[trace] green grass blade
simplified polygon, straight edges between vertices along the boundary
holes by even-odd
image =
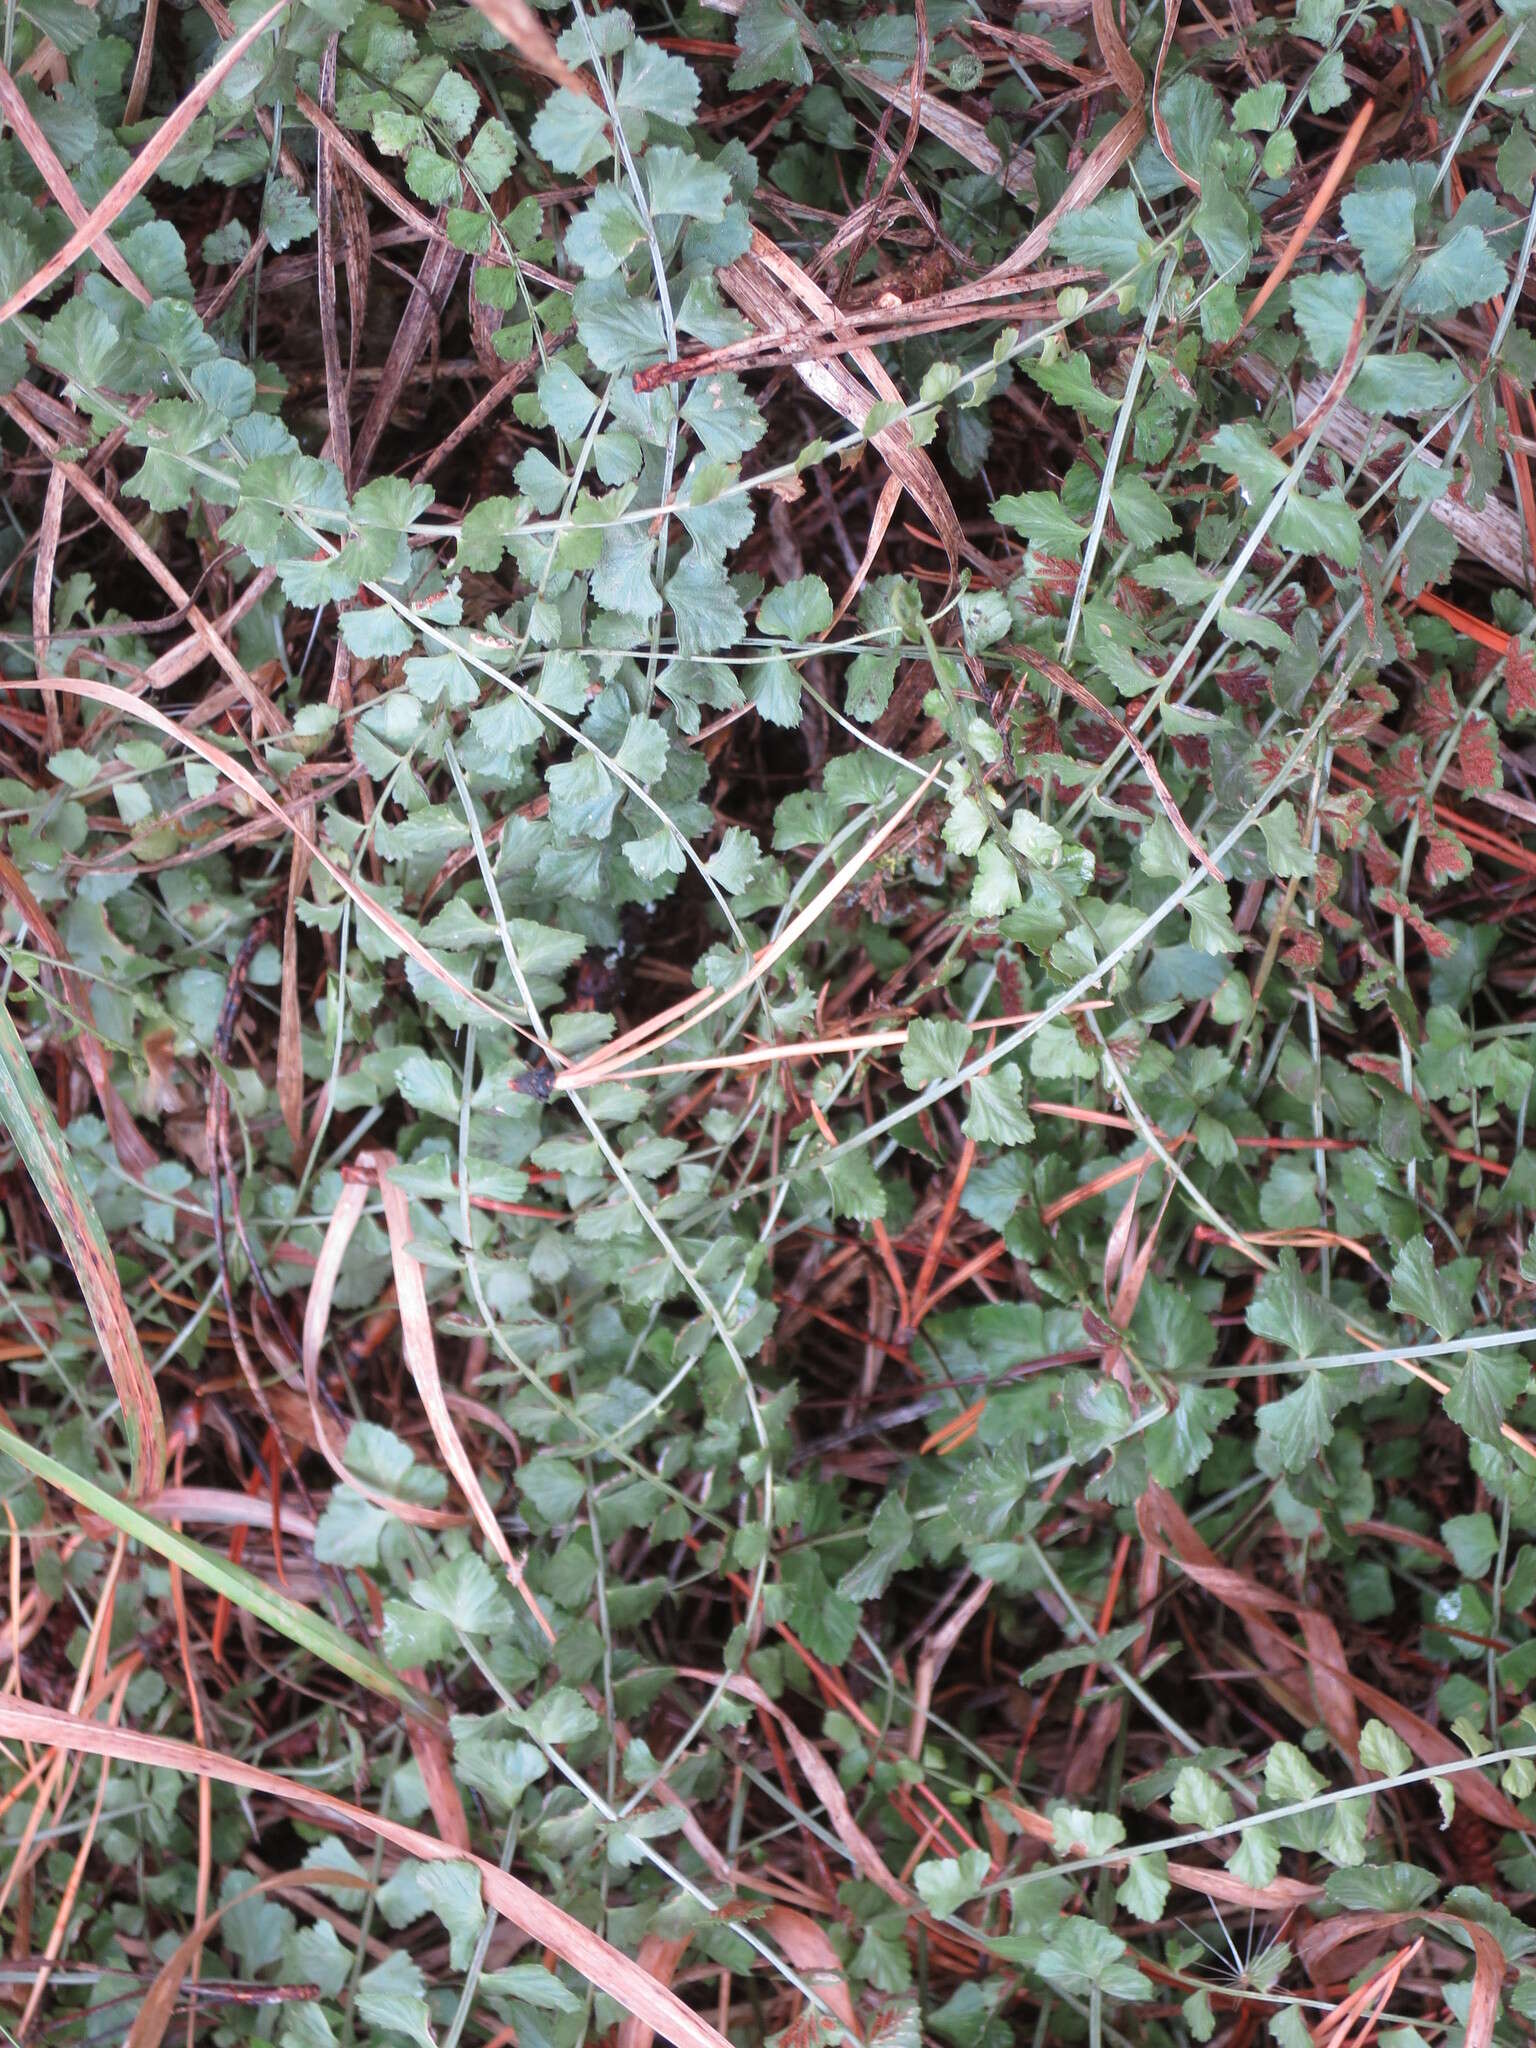
[[[6,1428],[0,1426],[0,1451],[61,1493],[249,1613],[344,1676],[426,1720],[442,1719],[436,1704],[396,1674],[381,1658],[356,1643],[340,1628],[184,1534],[162,1524],[139,1507],[119,1499]]]

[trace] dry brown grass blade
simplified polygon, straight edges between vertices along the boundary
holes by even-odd
[[[1319,429],[1325,426],[1330,415],[1340,403],[1354,374],[1363,340],[1367,304],[1366,295],[1362,293],[1353,321],[1343,356],[1319,402],[1298,423],[1275,442],[1273,451],[1278,458],[1288,455]]]
[[[366,477],[382,434],[393,418],[404,384],[430,344],[436,355],[440,318],[465,260],[462,252],[445,239],[434,239],[427,244],[407,307],[395,332],[383,370],[353,448],[354,477],[360,480]]]
[[[22,1590],[22,1538],[15,1514],[8,1502],[0,1503],[9,1537],[7,1556],[8,1607],[0,1631],[0,1657],[8,1666],[3,1683],[6,1691],[19,1695],[21,1688],[20,1654],[36,1636],[53,1604],[35,1578],[24,1596]]]
[[[659,1983],[670,1987],[678,1967],[687,1951],[691,1936],[671,1937],[655,1932],[643,1935],[636,1961]],[[640,2016],[630,2013],[620,2023],[616,2038],[617,2048],[650,2048],[654,2038],[654,2028]]]
[[[181,1665],[195,1741],[207,1742],[207,1718],[205,1696],[193,1647],[184,1573],[179,1565],[172,1563],[168,1575]],[[193,1908],[195,1922],[205,1919],[212,1880],[212,1786],[206,1779],[197,1784],[197,1850]],[[175,1431],[174,1477],[178,1483],[183,1479],[186,1442],[184,1432]],[[202,1971],[202,1949],[199,1942],[193,1946],[187,1967],[195,1985]],[[189,2013],[186,2048],[194,2048],[194,2026]],[[281,1547],[274,1515],[274,1547]]]
[[[275,1522],[282,1535],[312,1545],[317,1521],[289,1500],[280,1500],[275,1509],[269,1496],[257,1496],[230,1488],[171,1484],[143,1502],[144,1511],[162,1522],[229,1528],[246,1527],[271,1534]]]
[[[470,1507],[473,1518],[548,1641],[555,1642],[554,1629],[525,1582],[522,1566],[507,1541],[450,1414],[443,1388],[421,1265],[412,1252],[408,1198],[388,1175],[395,1156],[383,1151],[359,1156],[358,1166],[374,1173],[385,1210],[404,1353],[437,1446]]]
[[[1187,187],[1198,197],[1201,191],[1200,179],[1179,161],[1160,104],[1162,74],[1177,26],[1180,12],[1180,0],[1165,0],[1165,18],[1163,32],[1153,74],[1151,104],[1154,132],[1163,154]]]
[[[1250,1886],[1219,1867],[1206,1868],[1171,1860],[1167,1866],[1167,1874],[1173,1883],[1224,1903],[1257,1910],[1287,1911],[1324,1897],[1323,1886],[1296,1879],[1277,1877],[1264,1887]]]
[[[1304,1654],[1269,1617],[1277,1613],[1300,1620],[1306,1611],[1298,1602],[1262,1586],[1248,1576],[1219,1561],[1166,1490],[1154,1483],[1137,1505],[1137,1517],[1144,1539],[1220,1602],[1238,1614],[1253,1637],[1274,1639],[1295,1660]],[[1313,1678],[1322,1666],[1331,1682],[1347,1686],[1355,1702],[1397,1732],[1425,1766],[1463,1762],[1465,1753],[1451,1739],[1385,1693],[1354,1676],[1346,1666],[1335,1666],[1308,1645],[1304,1657]],[[1514,1803],[1490,1781],[1473,1771],[1458,1774],[1455,1794],[1482,1818],[1499,1827],[1522,1830],[1527,1824]]]
[[[765,1911],[761,1924],[784,1956],[809,1983],[819,1999],[836,2015],[856,2041],[864,2037],[858,2024],[848,1986],[845,1967],[824,1930],[804,1912],[777,1902]]]
[[[1345,1755],[1354,1759],[1359,1753],[1359,1722],[1351,1682],[1340,1674],[1349,1670],[1340,1632],[1331,1618],[1320,1610],[1303,1607],[1297,1618],[1307,1653],[1312,1690],[1324,1725]]]
[[[934,331],[951,332],[972,322],[1005,321],[1016,324],[1037,315],[1048,319],[1055,315],[1055,291],[1084,281],[1095,274],[1079,266],[1048,266],[1032,270],[1027,280],[1001,278],[905,299],[896,294],[874,304],[833,308],[832,324],[790,311],[782,317],[787,324],[765,328],[742,340],[696,351],[672,361],[657,361],[635,373],[635,389],[646,392],[668,383],[728,370],[743,372],[788,367],[798,369],[802,362],[830,360],[851,353],[856,346],[875,347]]]
[[[46,432],[12,393],[0,398],[0,407],[55,463],[69,483],[185,615],[206,651],[220,666],[251,708],[252,715],[264,729],[275,735],[288,732],[287,721],[256,684],[174,574],[113,501],[97,485],[82,466],[62,457],[61,444]],[[41,677],[38,686],[46,691],[49,678]]]
[[[982,124],[946,101],[924,91],[919,100],[918,126],[983,173],[996,179],[1012,197],[1028,194],[1033,178],[1033,156],[1027,149],[1011,153],[1006,161]],[[847,76],[910,119],[912,100],[910,80],[892,80],[859,63],[847,63]],[[741,12],[743,0],[703,0],[711,10],[736,17]],[[796,23],[801,42],[810,48],[803,24]]]
[[[413,482],[424,482],[475,431],[498,410],[502,403],[543,368],[545,360],[566,346],[574,338],[575,326],[569,326],[545,338],[542,354],[536,349],[526,358],[508,368],[443,439],[437,443],[413,474]]]
[[[64,1949],[100,1822],[108,1787],[109,1769],[104,1764],[82,1832],[80,1843],[61,1892],[52,1926],[43,1953],[41,1966],[35,1971],[23,2010],[15,2026],[16,2041],[26,2042],[54,1969]],[[122,1667],[107,1701],[107,1728],[118,1726],[134,1666],[129,1662]]]
[[[92,1716],[126,1676],[139,1668],[143,1656],[133,1651],[119,1664],[103,1670],[104,1653],[110,1636],[125,1545],[120,1539],[113,1549],[68,1700],[68,1712]],[[13,1893],[22,1886],[35,1860],[35,1844],[51,1803],[57,1822],[70,1802],[81,1772],[82,1758],[67,1759],[65,1752],[55,1750],[41,1773],[36,1798],[18,1834],[14,1834],[10,1857],[0,1879],[0,1913]]]
[[[626,1060],[645,1057],[654,1046],[638,1043],[650,1031],[658,1031],[681,1015],[689,1025],[692,1011],[710,992],[700,990],[688,1003],[674,1007],[602,1048],[616,1056],[609,1064],[618,1065],[617,1052],[622,1045],[634,1048],[625,1054],[624,1069],[627,1080],[680,1073],[726,1072],[804,1059],[823,1059],[853,1052],[896,1048],[906,1043],[911,1026],[904,1025],[882,1030],[852,1031],[833,1037],[756,1046],[741,1052],[630,1067]],[[979,1019],[965,1026],[974,1034],[1035,1021],[1040,1011],[1026,1011]],[[556,1078],[555,1090],[594,1085],[601,1075],[584,1066],[579,1073],[574,1068]],[[1060,1014],[1073,1016],[1111,1007],[1106,998],[1071,1004]],[[1129,1130],[1129,1120],[1108,1119]],[[1311,1141],[1298,1141],[1298,1148],[1310,1147]]]
[[[1452,1740],[1388,1694],[1356,1678],[1349,1679],[1358,1705],[1396,1731],[1425,1766],[1452,1765],[1465,1761],[1465,1752]],[[1458,1775],[1455,1782],[1456,1797],[1490,1824],[1513,1830],[1519,1809],[1494,1783],[1472,1771]],[[1522,1816],[1519,1825],[1522,1830],[1529,1826]]]
[[[1092,12],[1097,39],[1112,76],[1130,105],[1128,111],[1092,152],[1055,203],[1010,254],[971,286],[960,287],[956,299],[974,299],[996,291],[1002,281],[1014,279],[1035,265],[1048,248],[1052,232],[1062,218],[1089,205],[1136,150],[1146,130],[1145,81],[1115,22],[1112,0],[1093,0]]]
[[[1295,1719],[1309,1721],[1314,1713],[1327,1724],[1321,1705],[1308,1685],[1309,1668],[1298,1645],[1271,1617],[1276,1612],[1297,1616],[1300,1609],[1284,1595],[1275,1594],[1232,1567],[1221,1565],[1176,1505],[1160,1488],[1152,1488],[1138,1508],[1138,1524],[1146,1541],[1239,1616],[1266,1670],[1276,1678],[1280,1696]],[[1358,1746],[1345,1751],[1352,1768],[1358,1768]]]
[[[337,325],[335,218],[338,206],[335,148],[328,135],[317,133],[316,209],[318,218],[317,245],[318,298],[329,430],[328,445],[349,496],[355,489],[349,404],[351,376],[343,377]],[[329,113],[334,111],[336,65],[339,36],[329,37],[321,63],[319,86],[321,101]],[[354,363],[360,323],[355,304],[351,324],[351,352]],[[350,257],[351,225],[343,227],[346,250]]]
[[[39,673],[51,667],[51,600],[67,485],[63,471],[55,467],[50,473],[37,540],[32,609],[34,660]],[[52,691],[44,693],[46,741],[50,754],[62,748],[63,736],[58,699]]]
[[[1467,552],[1491,567],[1516,589],[1524,589],[1527,577],[1525,528],[1515,510],[1491,491],[1475,510],[1454,490],[1446,490],[1430,501],[1429,510]],[[1356,463],[1370,454],[1375,463],[1398,459],[1407,450],[1407,437],[1364,414],[1345,399],[1325,415],[1323,442]],[[1262,356],[1253,352],[1234,364],[1234,372],[1255,394],[1268,399],[1280,383],[1280,373]],[[1298,413],[1309,414],[1326,402],[1330,381],[1311,377],[1296,386],[1294,401]],[[1442,466],[1433,449],[1417,449],[1416,459],[1434,471]]]
[[[1344,1912],[1305,1930],[1296,1944],[1309,1969],[1316,1973],[1318,1965],[1336,1949],[1366,1933],[1394,1930],[1409,1923],[1427,1923],[1470,1945],[1474,1955],[1474,1975],[1462,2048],[1490,2048],[1499,2007],[1500,1993],[1507,1965],[1500,1945],[1491,1930],[1459,1915],[1427,1909],[1419,1912]]]
[[[919,1656],[913,1686],[912,1709],[906,1744],[907,1756],[914,1762],[921,1759],[935,1684],[950,1655],[965,1629],[993,1592],[993,1581],[980,1577],[964,1599],[927,1640]]]
[[[0,113],[9,122],[48,189],[70,221],[80,229],[90,218],[64,167],[36,121],[8,70],[0,63]],[[152,297],[119,249],[111,242],[105,226],[95,233],[92,245],[105,270],[142,305],[149,305]]]
[[[1285,279],[1342,182],[1374,113],[1374,101],[1367,100],[1360,109],[1340,145],[1327,171],[1280,256],[1244,313],[1239,332],[1247,328]]]
[[[336,1905],[309,1888],[297,1878],[291,1876],[275,1887],[275,1895],[318,1920],[328,1922],[353,1950],[366,1956],[373,1962],[386,1962],[395,1949],[393,1937],[382,1939],[376,1932],[366,1932],[356,1919],[351,1919]],[[248,1850],[243,1865],[256,1876],[279,1878],[281,1874],[263,1862],[259,1855]]]
[[[105,1725],[38,1704],[0,1698],[0,1737],[214,1780],[299,1808],[355,1836],[380,1841],[419,1861],[466,1861],[477,1870],[485,1903],[679,2048],[731,2048],[725,2037],[618,1949],[537,1892],[485,1858],[461,1852],[416,1829],[315,1788],[191,1743]]]
[[[993,143],[981,123],[941,98],[923,93],[916,118],[920,128],[987,175],[996,178],[1005,191],[1016,197],[1027,195],[1032,186],[1034,166],[1032,151],[1011,150],[1006,159]],[[885,78],[863,64],[850,64],[850,77],[911,118],[911,83]],[[708,5],[717,5],[719,0],[706,0]]]
[[[433,225],[361,152],[354,141],[311,96],[298,90],[294,97],[294,105],[331,147],[339,163],[343,163],[360,184],[376,198],[405,225],[424,240],[445,239]],[[354,319],[360,323],[366,305],[354,308]]]
[[[297,907],[307,880],[312,859],[303,840],[295,835],[291,851],[282,930],[282,964],[276,1068],[276,1089],[285,1127],[296,1151],[303,1145],[303,1120],[302,1017],[298,989]],[[302,814],[305,836],[312,840],[316,827],[314,805],[305,806]]]
[[[156,1383],[144,1356],[107,1238],[6,1007],[0,1003],[0,1116],[47,1208],[78,1281],[122,1409],[131,1455],[130,1495],[136,1502],[163,1486],[167,1455],[165,1424]]]
[[[352,901],[359,912],[432,977],[462,1001],[500,1026],[507,1022],[484,998],[449,972],[426,947],[334,861],[317,842],[309,838],[297,819],[284,810],[244,764],[134,695],[114,686],[82,678],[56,676],[35,678],[24,682],[0,678],[0,690],[18,691],[47,685],[108,706],[133,719],[148,725],[176,745],[186,747],[208,763],[303,843],[313,859]]]
[[[1133,106],[1139,106],[1146,96],[1146,83],[1116,20],[1115,0],[1092,0],[1091,13],[1096,39],[1111,74],[1123,97]]]
[[[467,1850],[472,1844],[462,1793],[453,1771],[451,1745],[443,1729],[410,1716],[405,1722],[409,1743],[420,1773],[430,1809],[441,1839],[454,1849]],[[415,1669],[406,1675],[425,1692],[430,1684],[424,1669]]]
[[[590,79],[574,70],[559,54],[549,30],[526,0],[473,0],[473,4],[486,20],[503,36],[519,59],[530,69],[573,92],[594,96]]]
[[[146,187],[220,85],[249,49],[273,26],[289,4],[289,0],[274,0],[274,4],[230,44],[161,126],[152,139],[58,251],[0,305],[0,326],[58,281],[86,251],[98,243],[136,195]]]
[[[1063,665],[1023,645],[1009,648],[1080,705],[1112,727],[1120,740],[1131,748],[1174,832],[1199,863],[1225,889],[1226,877],[1184,820],[1146,745],[1117,714],[1089,691]]]
[[[76,1029],[74,1039],[98,1100],[119,1161],[129,1175],[138,1179],[159,1161],[159,1154],[139,1130],[126,1103],[112,1081],[105,1050],[91,1026],[92,1013],[87,983],[75,970],[63,942],[10,857],[0,851],[0,894],[11,901],[39,950],[55,961]]]
[[[1361,2048],[1375,2030],[1391,1999],[1401,1975],[1425,1947],[1425,1937],[1421,1934],[1396,1951],[1382,1967],[1350,1993],[1340,2006],[1312,2031],[1319,2048],[1345,2048],[1351,2034],[1355,2035],[1353,2048]]]
[[[1088,206],[1133,155],[1146,131],[1145,107],[1138,101],[1099,143],[1058,200],[1009,255],[973,284],[957,288],[953,296],[958,303],[969,303],[995,294],[1001,285],[1032,269],[1048,248],[1052,232],[1062,217]]]
[[[866,582],[900,500],[903,487],[899,476],[891,474],[882,488],[871,523],[863,554],[856,570],[835,609],[829,630],[835,630],[856,600]]]
[[[719,272],[720,286],[762,331],[778,331],[798,324],[802,307],[836,335],[842,332],[837,309],[803,269],[758,230],[754,230],[750,254]],[[934,463],[917,445],[906,421],[897,421],[872,435],[873,444],[931,523],[953,568],[964,553],[964,538],[952,503]],[[847,351],[869,382],[863,383],[839,359],[797,361],[796,373],[809,390],[861,432],[877,400],[901,403],[901,395],[873,350],[861,344]]]
[[[430,1528],[462,1525],[466,1518],[456,1510],[434,1508],[391,1496],[351,1473],[333,1439],[322,1405],[319,1380],[320,1355],[327,1331],[335,1286],[347,1251],[368,1199],[370,1178],[346,1178],[324,1236],[307,1297],[301,1340],[302,1370],[315,1444],[337,1477],[360,1496],[403,1521]]]
[[[207,648],[202,634],[196,630],[158,657],[142,674],[146,692],[168,687],[188,674],[207,656]],[[253,610],[276,579],[276,570],[268,568],[259,571],[243,586],[233,603],[217,617],[207,621],[208,629],[221,640]],[[220,714],[219,693],[215,691],[187,711],[185,722],[196,725],[207,723]]]
[[[837,1774],[803,1733],[753,1678],[740,1673],[723,1675],[703,1670],[683,1668],[678,1675],[723,1688],[750,1702],[778,1725],[808,1783],[821,1801],[833,1829],[857,1869],[895,1902],[910,1907],[915,1903],[910,1893],[888,1868],[875,1845],[859,1825]]]
[[[262,1878],[247,1889],[226,1900],[200,1920],[165,1961],[149,1989],[123,2043],[123,2048],[160,2048],[173,2016],[181,1985],[193,1961],[226,1913],[257,1897],[292,1886],[297,1880],[290,1873],[279,1873]],[[306,1868],[302,1874],[305,1883],[335,1889],[370,1890],[372,1881],[354,1872]]]
[[[333,169],[334,194],[342,225],[343,253],[348,289],[348,341],[347,382],[349,394],[356,375],[360,345],[366,327],[371,288],[372,234],[366,201],[350,155],[345,157],[338,149]]]
[[[146,0],[140,38],[124,110],[124,126],[135,125],[141,117],[151,75],[158,18],[159,0]]]
[[[947,1245],[959,1203],[977,1156],[976,1141],[966,1137],[925,1250],[911,1294],[910,1320],[913,1328],[921,1322],[930,1305],[939,1262]],[[906,1335],[898,1332],[900,1342],[910,1341]]]
[[[588,1085],[597,1077],[607,1078],[637,1059],[650,1056],[664,1044],[732,1002],[754,985],[811,927],[848,884],[850,878],[872,859],[929,792],[942,764],[935,764],[893,814],[871,835],[770,944],[755,954],[751,965],[726,988],[703,1000],[704,992],[697,992],[656,1023],[677,1015],[680,1020],[638,1044],[637,1036],[652,1028],[645,1025],[615,1041],[588,1060],[572,1066],[557,1077],[554,1085],[559,1090]]]
[[[618,1064],[622,1053],[625,1059],[642,1057],[651,1039],[681,1019],[691,1019],[694,1012],[710,997],[708,988],[695,990],[661,1012],[613,1038],[600,1051],[603,1064]],[[558,1091],[563,1080],[578,1071],[578,1066],[572,1066],[556,1077],[554,1085]],[[578,1063],[582,1071],[596,1064],[597,1056],[590,1062]]]

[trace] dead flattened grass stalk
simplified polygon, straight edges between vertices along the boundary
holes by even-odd
[[[486,1904],[678,2048],[731,2048],[723,2035],[629,1957],[575,1918],[488,1859],[459,1850],[417,1829],[313,1787],[196,1744],[108,1725],[31,1702],[0,1699],[0,1738],[30,1742],[61,1754],[92,1755],[215,1781],[309,1813],[355,1837],[383,1843],[421,1861],[464,1861],[475,1869]]]
[[[135,1501],[159,1490],[164,1482],[167,1452],[165,1424],[157,1386],[144,1356],[103,1227],[7,1009],[0,1003],[0,1117],[47,1208],[78,1281],[116,1391],[128,1439],[131,1463],[130,1494]]]
[[[274,26],[290,4],[290,0],[278,0],[220,53],[219,57],[156,132],[127,169],[57,251],[0,305],[0,327],[57,282],[87,250],[95,247],[134,198],[148,185],[207,103],[246,53]]]

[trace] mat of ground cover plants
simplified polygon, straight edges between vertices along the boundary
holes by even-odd
[[[1536,2033],[1536,1259],[1527,1115],[1536,1067],[1535,9],[1529,0],[1029,0],[529,6],[526,0],[7,0],[0,26],[0,1831],[0,2026],[8,2043],[938,2048],[1513,2047]]]

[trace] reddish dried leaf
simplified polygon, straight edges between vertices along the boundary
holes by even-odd
[[[1256,786],[1266,786],[1277,781],[1290,771],[1291,764],[1291,749],[1277,741],[1266,744],[1258,749],[1253,759],[1251,771]]]
[[[1372,903],[1390,915],[1401,918],[1420,940],[1433,958],[1445,958],[1454,950],[1454,941],[1423,918],[1409,900],[1387,888],[1377,888],[1372,891]]]
[[[1058,722],[1042,710],[1030,715],[1017,730],[1014,746],[1015,760],[1021,763],[1026,757],[1044,754],[1058,754],[1061,750],[1061,736]]]
[[[1515,718],[1536,714],[1536,662],[1521,641],[1512,639],[1509,644],[1506,662],[1505,679],[1510,717]]]
[[[1389,717],[1396,710],[1397,698],[1386,685],[1377,680],[1355,684],[1350,696],[1330,721],[1333,732],[1340,739],[1361,737],[1369,733],[1373,726]]]
[[[1413,730],[1431,743],[1442,740],[1455,729],[1460,710],[1447,677],[1442,675],[1435,678],[1421,697],[1413,715]]]
[[[1458,761],[1468,789],[1474,791],[1502,789],[1503,781],[1498,735],[1492,720],[1485,713],[1474,713],[1468,719],[1457,747]]]
[[[1423,866],[1424,879],[1430,888],[1440,888],[1448,882],[1464,880],[1472,872],[1471,854],[1463,842],[1453,833],[1437,827],[1428,835]]]
[[[1400,866],[1399,860],[1386,845],[1374,828],[1367,828],[1363,851],[1368,878],[1375,888],[1390,888],[1395,882]]]
[[[1372,765],[1374,794],[1394,823],[1404,823],[1417,811],[1425,780],[1425,772],[1419,740],[1413,738],[1401,741]]]
[[[1237,704],[1251,708],[1265,701],[1268,694],[1268,680],[1263,671],[1251,667],[1227,669],[1217,673],[1214,680],[1225,696]]]
[[[1314,974],[1321,964],[1324,950],[1322,938],[1317,932],[1303,928],[1296,931],[1288,941],[1284,955],[1284,963],[1291,971],[1301,974]]]
[[[1371,807],[1372,798],[1368,789],[1332,792],[1320,805],[1320,815],[1336,847],[1343,851],[1351,850],[1359,844],[1365,819]]]
[[[1376,1075],[1396,1085],[1401,1079],[1400,1063],[1386,1056],[1363,1053],[1353,1053],[1348,1056],[1348,1065],[1358,1071]]]

